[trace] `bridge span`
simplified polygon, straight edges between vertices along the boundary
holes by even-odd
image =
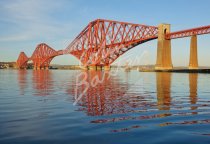
[[[119,57],[129,50],[140,44],[156,39],[158,39],[157,50],[157,56],[156,65],[155,69],[160,70],[164,70],[173,69],[172,61],[171,56],[171,40],[176,38],[191,37],[190,56],[189,65],[189,69],[198,69],[197,43],[197,35],[210,34],[210,25],[196,28],[173,32],[170,31],[170,24],[161,24],[158,26],[151,26],[131,23],[100,19],[98,19],[89,23],[69,45],[65,49],[56,51],[45,43],[38,44],[36,48],[31,57],[27,57],[25,53],[21,52],[17,60],[17,64],[18,68],[23,69],[27,68],[27,62],[31,60],[33,63],[35,69],[48,69],[49,65],[53,58],[57,56],[62,55],[70,54],[74,56],[81,62],[83,66],[91,69],[95,69],[103,67],[109,69],[110,65]]]

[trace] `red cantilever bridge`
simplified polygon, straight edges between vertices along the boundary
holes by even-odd
[[[26,68],[29,60],[33,61],[34,69],[48,68],[52,59],[57,56],[66,54],[70,54],[74,56],[81,61],[84,67],[105,66],[110,66],[116,59],[127,51],[133,48],[138,45],[146,42],[151,40],[158,39],[157,61],[156,66],[157,69],[172,69],[171,54],[171,46],[170,42],[172,38],[173,39],[192,36],[191,40],[190,65],[191,68],[196,68],[198,64],[197,63],[197,35],[206,34],[210,33],[210,25],[176,32],[170,32],[170,25],[166,24],[161,24],[157,27],[138,24],[134,24],[125,22],[121,22],[109,20],[98,19],[89,23],[81,32],[70,44],[66,49],[57,51],[52,48],[44,43],[39,44],[36,48],[31,57],[27,57],[25,53],[21,52],[18,58],[17,63],[18,68]]]

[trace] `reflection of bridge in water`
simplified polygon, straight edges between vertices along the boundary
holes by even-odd
[[[141,110],[138,109],[137,111],[141,111],[143,112],[147,110],[147,108],[156,108],[161,111],[167,112],[156,116],[159,117],[170,116],[170,108],[177,104],[172,100],[171,91],[172,73],[156,73],[156,102],[150,100],[154,98],[151,95],[143,93],[128,91],[133,86],[127,82],[121,84],[116,80],[117,78],[110,76],[109,73],[96,71],[94,71],[90,73],[89,72],[85,72],[88,76],[85,82],[89,84],[90,86],[96,77],[101,80],[105,80],[101,83],[99,83],[92,88],[91,85],[82,98],[78,103],[81,111],[85,111],[89,115],[94,116],[101,115],[122,114],[124,113],[135,112],[135,108],[140,108]],[[196,110],[197,108],[196,104],[197,100],[197,84],[198,74],[189,73],[189,101],[191,105],[191,110]],[[78,93],[82,93],[86,89],[85,84],[78,87]],[[68,93],[74,96],[75,90],[73,86],[68,88]],[[197,114],[194,111],[193,114]]]
[[[180,97],[180,96],[173,97],[171,88],[172,86],[172,73],[156,73],[156,93],[148,93],[144,92],[144,89],[136,92],[129,91],[132,86],[136,86],[128,82],[128,79],[122,82],[118,76],[112,76],[109,72],[101,71],[87,71],[82,74],[87,76],[86,80],[81,74],[81,80],[86,83],[82,85],[80,84],[75,90],[76,84],[76,79],[74,74],[69,80],[71,81],[64,89],[68,95],[70,95],[73,100],[76,90],[80,95],[86,88],[88,83],[89,87],[82,98],[77,103],[79,112],[80,110],[91,116],[116,115],[116,114],[123,115],[122,117],[118,117],[107,119],[98,119],[91,121],[94,123],[101,123],[118,121],[125,120],[142,120],[158,118],[171,116],[176,115],[182,116],[192,114],[190,115],[198,114],[197,110],[198,110],[199,105],[197,105],[197,84],[198,74],[189,74],[189,90],[188,94],[183,101],[189,103],[189,110],[186,112],[179,111],[183,108],[182,103],[183,96],[181,97],[182,99],[176,99]],[[34,90],[34,95],[43,96],[50,96],[54,94],[53,90],[56,85],[53,80],[54,78],[52,75],[53,71],[31,71],[32,76],[29,75],[29,71],[20,71],[18,77],[21,94],[24,94],[25,90],[24,89],[28,87],[27,85],[28,79],[31,79],[33,84],[32,86]],[[157,113],[150,115],[144,114],[149,111],[156,111]],[[138,113],[138,115],[133,115],[126,116],[122,114],[128,114],[130,113]],[[140,87],[144,85],[144,82],[137,86]],[[174,113],[173,110],[177,110],[179,112]],[[96,79],[101,80],[98,84]]]
[[[77,93],[80,94],[84,92],[88,85],[88,88],[87,90],[82,96],[78,103],[81,109],[79,109],[83,111],[85,110],[87,114],[92,116],[101,115],[107,115],[121,113],[125,113],[129,112],[129,107],[137,107],[136,103],[129,100],[127,93],[128,88],[129,90],[129,85],[126,81],[126,83],[119,83],[118,77],[116,77],[112,76],[109,72],[103,71],[92,71],[90,72],[83,72],[84,75],[87,75],[87,78],[84,80],[84,77],[82,77],[84,84],[77,87]],[[73,87],[69,87],[68,91],[70,95],[75,95],[75,86],[71,86]],[[135,97],[134,93],[129,95],[130,96]],[[139,96],[139,100],[142,99]]]
[[[53,80],[52,75],[52,71],[35,71],[19,70],[18,73],[18,78],[19,84],[21,95],[24,95],[25,91],[25,89],[30,88],[28,87],[32,86],[32,89],[34,90],[36,90],[32,93],[38,96],[47,96],[52,94],[54,90],[54,84],[52,80]]]
[[[186,89],[184,93],[180,93],[178,92],[180,88],[176,89],[178,85],[173,85],[173,75],[175,78],[178,74],[164,72],[156,73],[150,73],[151,78],[146,77],[142,82],[135,85],[129,81],[133,75],[128,75],[132,73],[123,72],[121,76],[113,76],[109,74],[112,71],[84,71],[82,72],[76,71],[66,79],[67,76],[61,77],[63,84],[56,81],[54,76],[57,71],[46,71],[42,70],[38,71],[29,71],[23,70],[18,72],[18,78],[21,95],[27,95],[28,90],[35,96],[45,96],[45,99],[50,99],[53,95],[53,99],[57,98],[56,90],[60,90],[63,95],[59,94],[59,99],[66,99],[69,103],[73,104],[76,90],[76,75],[83,73],[79,79],[87,84],[79,85],[77,91],[79,94],[83,92],[88,84],[91,85],[84,95],[78,102],[76,107],[78,111],[84,112],[87,116],[98,116],[91,119],[91,123],[104,123],[126,121],[144,122],[150,120],[158,121],[160,118],[188,116],[195,116],[201,114],[203,108],[205,109],[207,101],[199,101],[198,99],[197,90],[198,74],[186,74],[184,75],[190,79],[185,84],[189,83],[189,89]],[[156,122],[157,125],[166,126],[166,125],[181,124],[210,123],[208,120],[199,120],[187,121],[188,120],[180,122]],[[138,123],[131,126],[131,127],[114,130],[114,132],[123,131],[135,128],[140,128],[142,125]],[[151,82],[153,90],[144,87],[144,82],[146,83]],[[96,79],[101,80],[101,83],[96,83]],[[84,81],[84,75],[88,75]],[[134,91],[133,92],[132,87],[138,90]],[[175,88],[176,93],[172,92]],[[126,74],[128,74],[126,79],[125,77]]]
[[[42,96],[52,95],[50,94],[53,93],[54,89],[54,85],[52,76],[52,72],[50,71],[33,71],[32,74],[33,72],[32,82],[33,80],[32,85],[33,83],[33,88],[36,90],[35,95]]]

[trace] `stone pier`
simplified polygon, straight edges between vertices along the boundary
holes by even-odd
[[[165,35],[168,33],[170,33],[170,24],[160,24],[158,27],[158,38],[157,53],[157,57],[155,69],[158,70],[168,70],[173,69],[172,61],[171,56],[171,40],[169,40],[165,39]]]
[[[96,70],[102,70],[102,66],[96,66]]]
[[[109,66],[105,66],[103,67],[105,71],[107,71],[111,70],[111,67]]]
[[[88,66],[88,70],[97,70],[97,66]]]
[[[98,71],[103,70],[107,71],[105,70],[110,70],[111,69],[110,66],[87,66],[87,68],[85,69],[90,70],[97,70]]]
[[[189,65],[189,69],[198,69],[198,63],[197,48],[197,37],[198,36],[194,35],[191,37],[190,52],[190,56]]]

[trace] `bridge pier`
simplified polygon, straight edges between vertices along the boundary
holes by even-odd
[[[88,66],[88,70],[97,70],[97,66]]]
[[[33,71],[34,70],[49,70],[49,66],[40,66],[40,64],[34,63]]]
[[[102,70],[102,66],[96,66],[96,70]]]
[[[107,71],[111,70],[111,67],[109,66],[105,66],[103,67],[105,71]]]
[[[107,71],[111,69],[110,66],[88,66],[84,69],[91,70],[103,70]]]
[[[157,56],[155,69],[158,70],[169,70],[173,68],[171,56],[171,41],[170,39],[166,39],[165,36],[168,33],[170,33],[170,24],[160,24],[158,27],[158,39],[157,52]]]
[[[191,38],[190,51],[190,56],[189,65],[189,69],[198,69],[198,63],[197,48],[197,35],[193,35]]]
[[[38,70],[42,69],[40,66],[34,65],[33,70]]]

